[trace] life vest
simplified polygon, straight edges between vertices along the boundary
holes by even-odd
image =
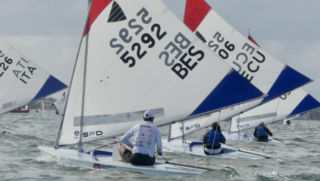
[[[264,127],[263,126],[259,126],[257,130],[257,137],[263,136],[267,136],[267,132],[266,132]]]
[[[209,131],[209,133],[206,146],[212,147],[212,143],[214,142],[214,146],[213,144],[214,147],[219,147],[221,146],[220,141],[220,131],[218,131],[218,129],[216,133],[215,130],[213,130],[213,129]]]

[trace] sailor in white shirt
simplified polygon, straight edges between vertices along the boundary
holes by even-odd
[[[132,148],[132,151],[128,150],[124,145],[120,145],[118,149],[120,155],[123,161],[130,163],[133,165],[153,165],[155,162],[155,156],[154,158],[155,150],[155,143],[156,143],[158,154],[162,156],[162,148],[161,135],[159,130],[154,124],[153,126],[154,115],[152,110],[146,110],[143,117],[144,122],[136,125],[129,130],[121,139],[123,143]],[[128,140],[134,135],[134,145]]]

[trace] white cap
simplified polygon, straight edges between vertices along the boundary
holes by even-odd
[[[144,113],[144,118],[154,118],[154,114],[152,110],[146,110]]]

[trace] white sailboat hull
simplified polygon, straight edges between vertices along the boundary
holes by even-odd
[[[192,146],[191,150],[190,147],[190,143],[192,143],[192,141],[185,141],[185,143],[182,143],[182,140],[172,140],[171,142],[167,142],[167,140],[163,139],[162,141],[163,147],[166,147],[165,151],[176,152],[189,154],[195,156],[208,157],[226,159],[236,159],[241,158],[253,160],[263,159],[267,158],[271,158],[271,156],[256,152],[240,149],[225,145],[222,145],[222,150],[223,148],[224,153],[222,153],[214,155],[208,155],[204,154],[203,147],[203,145],[198,145]]]
[[[256,141],[254,137],[252,135],[242,134],[240,132],[240,136],[238,133],[233,133],[223,132],[224,137],[228,140],[240,141],[251,142],[259,142],[257,141]],[[269,136],[268,141],[268,143],[281,143],[284,141],[280,141],[276,140],[273,138]]]
[[[187,167],[179,166],[168,164],[156,162],[153,166],[134,166],[128,163],[125,163],[119,160],[115,160],[112,155],[106,156],[107,155],[99,156],[93,156],[92,154],[80,153],[76,150],[58,149],[57,150],[52,147],[38,146],[42,153],[43,153],[59,157],[67,160],[71,164],[77,166],[82,166],[86,167],[93,168],[99,167],[99,169],[118,169],[124,171],[128,171],[137,172],[148,175],[155,176],[159,176],[182,175],[198,175],[207,170],[198,169]]]

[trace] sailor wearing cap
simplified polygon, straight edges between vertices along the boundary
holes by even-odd
[[[162,148],[161,135],[159,130],[153,123],[154,118],[154,114],[152,110],[145,111],[143,116],[144,122],[136,125],[129,130],[121,139],[123,143],[133,149],[131,151],[121,144],[118,149],[118,150],[121,157],[124,162],[130,163],[133,165],[153,165],[155,162],[155,156],[154,158],[155,150],[155,145],[156,143],[158,154],[162,156]],[[128,140],[134,135],[134,145]]]
[[[255,129],[253,134],[256,139],[256,141],[260,141],[267,142],[268,140],[268,135],[272,136],[272,134],[269,129],[265,126],[264,122],[261,122]]]

